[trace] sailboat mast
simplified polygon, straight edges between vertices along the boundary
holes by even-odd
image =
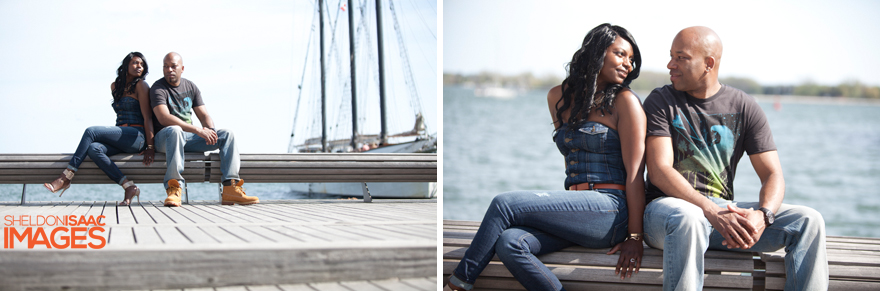
[[[321,82],[321,108],[322,112],[321,123],[322,127],[321,146],[322,152],[327,152],[326,114],[326,99],[325,97],[326,79],[324,53],[324,27],[323,12],[324,0],[319,0],[319,15],[320,47],[320,60]]]
[[[384,53],[384,48],[383,33],[381,0],[376,0],[377,29],[378,43],[379,86],[380,116],[380,134],[379,145],[385,145],[387,142],[386,108],[385,91]]]
[[[352,0],[348,0],[348,9],[349,31],[350,61],[351,95],[352,121],[352,133],[351,142],[352,150],[357,151],[357,128],[358,130],[357,121],[356,82],[356,71],[355,48],[355,37],[353,13],[354,13],[354,7],[352,4]]]

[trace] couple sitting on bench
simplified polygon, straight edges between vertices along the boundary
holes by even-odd
[[[44,185],[51,193],[63,192],[70,187],[71,180],[87,154],[115,183],[122,186],[125,192],[123,201],[118,205],[130,205],[132,197],[139,197],[140,189],[124,175],[109,157],[118,153],[139,153],[144,156],[143,162],[147,167],[152,163],[155,151],[166,153],[167,170],[164,179],[167,197],[164,202],[164,206],[180,206],[182,190],[185,151],[200,152],[220,150],[223,189],[221,204],[226,205],[239,204],[243,205],[259,203],[259,199],[254,196],[247,196],[242,188],[243,182],[239,176],[240,159],[233,132],[223,129],[215,129],[213,121],[208,113],[197,86],[192,82],[181,77],[184,70],[182,57],[174,52],[168,53],[163,60],[163,78],[156,80],[151,88],[144,79],[148,72],[148,66],[144,56],[138,52],[132,52],[125,57],[117,71],[117,78],[111,85],[113,100],[112,106],[117,115],[116,126],[93,126],[86,129],[76,150],[67,167],[57,179]],[[198,127],[191,124],[193,111],[203,127]]]

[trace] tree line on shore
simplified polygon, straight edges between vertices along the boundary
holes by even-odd
[[[824,85],[811,81],[805,81],[795,85],[763,85],[752,79],[736,77],[720,78],[720,82],[742,90],[749,94],[782,95],[865,98],[880,99],[880,86],[871,86],[852,79],[836,85]],[[443,73],[443,85],[458,85],[479,87],[484,86],[493,86],[531,90],[545,90],[562,83],[562,77],[551,74],[536,76],[531,73],[524,73],[516,75],[506,75],[490,72],[482,72],[482,73],[466,75],[462,74]],[[642,71],[638,79],[634,80],[630,87],[636,91],[646,92],[670,83],[668,73]]]

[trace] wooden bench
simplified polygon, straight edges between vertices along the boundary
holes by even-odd
[[[613,272],[618,260],[618,255],[606,255],[608,249],[592,249],[576,246],[539,257],[560,280],[567,290],[656,290],[662,288],[662,251],[645,246],[641,269],[639,273],[623,281]],[[755,275],[764,275],[756,270],[754,253],[718,251],[709,250],[705,255],[704,290],[740,290],[763,289],[764,282],[761,277],[756,280]],[[443,264],[444,284],[448,283],[448,277],[459,262],[474,236],[479,226],[479,222],[443,220]],[[496,257],[475,282],[475,290],[525,290]]]
[[[567,290],[607,289],[624,290],[654,290],[662,287],[662,251],[645,246],[642,268],[639,274],[623,281],[613,272],[619,255],[605,255],[609,249],[591,249],[580,247],[571,247],[539,257],[558,277]],[[783,290],[786,277],[784,263],[784,250],[765,253],[746,253],[709,250],[705,255],[704,290]],[[829,267],[829,290],[880,290],[880,238],[826,236]],[[444,284],[448,283],[448,277],[461,259],[479,227],[479,222],[444,220],[443,235],[443,264]],[[524,289],[512,276],[496,256],[475,283],[475,290],[520,290]]]
[[[846,237],[838,236],[827,236],[827,254],[829,266],[829,290],[880,290],[880,239],[876,238]],[[762,254],[761,259],[766,265],[766,290],[783,290],[785,282],[784,250]]]
[[[350,182],[437,182],[437,154],[393,154],[349,153],[297,154],[240,154],[241,163],[240,174],[248,183]],[[40,184],[54,180],[68,164],[72,154],[0,154],[0,184]],[[166,167],[166,156],[162,153],[156,153],[153,163],[149,166],[142,165],[143,157],[137,154],[121,154],[110,157],[129,179],[141,183],[163,183]],[[219,183],[222,175],[219,153],[188,153],[185,156],[183,177],[187,183]],[[87,157],[78,170],[72,184],[115,184]],[[25,193],[26,186],[22,188],[22,205],[26,200]],[[369,201],[369,196],[365,195],[365,201]]]

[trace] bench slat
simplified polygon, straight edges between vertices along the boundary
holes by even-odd
[[[437,154],[405,154],[329,153],[327,154],[241,154],[240,175],[249,182],[270,183],[333,182],[437,182]],[[0,154],[0,184],[40,184],[53,180],[66,167],[72,154]],[[123,173],[133,180],[143,183],[162,182],[166,168],[165,153],[156,153],[154,163],[150,166],[142,165],[143,157],[138,154],[119,154],[111,157]],[[222,173],[219,153],[186,153],[183,176],[189,182],[220,182]],[[73,183],[113,183],[88,157],[81,166]]]

